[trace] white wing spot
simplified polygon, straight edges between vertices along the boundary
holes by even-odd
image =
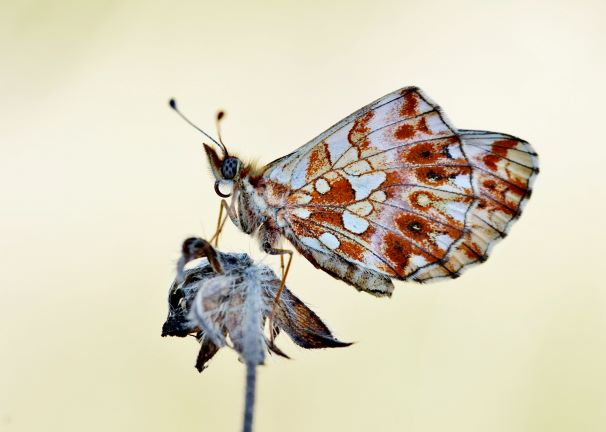
[[[326,180],[322,178],[319,178],[315,183],[315,187],[317,191],[321,194],[323,194],[329,191],[330,190],[330,186]]]
[[[361,175],[370,171],[372,171],[372,168],[370,164],[365,160],[361,160],[345,167],[344,170],[347,174],[354,175]]]
[[[331,165],[335,163],[341,155],[351,147],[347,140],[334,139],[330,139],[327,141],[328,145],[328,150],[331,161]]]
[[[379,202],[381,203],[385,201],[386,199],[386,195],[384,191],[374,191],[370,197],[373,201]]]
[[[428,135],[438,135],[447,133],[451,133],[451,131],[438,114],[431,114],[426,117],[426,125],[429,130],[430,131]]]
[[[339,247],[340,246],[340,242],[337,237],[330,233],[323,233],[319,238],[320,241],[330,249],[333,250]]]
[[[350,164],[358,160],[359,156],[357,147],[350,147],[339,159],[337,163],[335,164],[334,168],[337,169],[341,168]]]
[[[308,219],[310,215],[310,211],[304,208],[295,208],[292,212],[294,215],[300,218],[304,219]]]
[[[458,188],[463,189],[470,189],[471,185],[470,176],[466,174],[460,174],[455,177],[454,182],[454,183]]]
[[[452,144],[447,147],[447,150],[450,155],[455,159],[461,159],[464,157],[461,151],[459,142],[456,144]]]
[[[286,170],[283,169],[283,167],[279,167],[272,171],[270,175],[270,179],[278,183],[282,184],[286,184],[289,182],[290,178],[290,171]]]
[[[295,195],[295,203],[301,205],[308,204],[312,199],[311,195],[303,194],[304,193],[299,193]]]
[[[370,173],[358,176],[345,175],[351,186],[355,192],[355,199],[358,201],[366,198],[386,180],[386,174],[382,171]]]
[[[418,195],[417,196],[417,203],[419,206],[426,207],[430,204],[431,201],[428,195],[424,194],[420,194]]]
[[[358,234],[364,233],[367,229],[369,225],[367,220],[356,215],[347,210],[343,212],[342,218],[343,222],[345,228],[351,232]]]
[[[416,268],[421,267],[427,264],[428,264],[428,262],[425,257],[424,257],[420,255],[413,255],[410,257],[410,261]]]
[[[309,237],[300,237],[301,242],[305,245],[311,248],[320,251],[325,252],[327,251],[325,247],[323,247],[323,246],[317,238]]]
[[[365,200],[366,201],[362,201],[354,203],[347,207],[348,210],[360,216],[367,216],[373,211],[373,207],[371,203],[369,201]]]
[[[334,171],[330,171],[324,174],[324,178],[328,181],[332,181],[336,180],[340,177],[338,173]]]
[[[314,187],[312,183],[310,183],[299,189],[299,191],[305,193],[309,194],[313,194],[314,191]]]

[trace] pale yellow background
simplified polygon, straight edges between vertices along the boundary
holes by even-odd
[[[221,352],[201,376],[193,368],[197,347],[194,340],[159,337],[166,310],[165,298],[181,242],[188,235],[211,235],[218,204],[201,147],[201,136],[169,110],[166,100],[175,95],[186,113],[214,134],[213,115],[218,108],[228,109],[223,135],[231,150],[266,163],[293,150],[341,118],[378,97],[405,85],[418,85],[442,105],[456,126],[507,132],[529,139],[540,154],[542,171],[524,215],[487,263],[455,281],[423,286],[398,283],[392,300],[374,299],[316,270],[298,255],[295,259],[289,285],[323,317],[340,339],[358,342],[350,349],[305,352],[281,337],[281,345],[295,359],[272,358],[260,369],[256,431],[493,431],[606,431],[606,299],[604,281],[606,143],[604,139],[606,7],[603,1],[375,1],[152,2],[4,1],[0,7],[0,197],[1,201],[0,422],[1,431],[238,431],[241,421],[244,370],[233,352]],[[223,248],[248,251],[272,265],[278,261],[258,254],[255,242],[228,225]]]

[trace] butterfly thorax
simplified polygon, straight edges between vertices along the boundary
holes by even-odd
[[[251,175],[245,175],[240,178],[235,189],[233,198],[237,203],[237,212],[241,228],[245,233],[250,234],[256,230],[269,219],[276,219],[275,210],[267,203],[265,195],[266,185],[259,177]]]

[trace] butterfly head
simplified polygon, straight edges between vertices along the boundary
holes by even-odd
[[[222,156],[218,154],[214,147],[204,144],[204,146],[212,172],[215,178],[215,190],[218,195],[225,198],[230,196],[232,194],[225,194],[221,192],[221,186],[224,185],[231,190],[239,179],[241,171],[243,165],[239,158],[229,155],[224,146],[222,148],[223,152]]]
[[[185,117],[177,107],[176,101],[170,98],[169,106],[175,111],[188,123],[203,134],[215,144],[215,146],[221,150],[222,156],[218,154],[214,147],[207,144],[203,144],[215,179],[215,192],[220,196],[224,198],[230,197],[231,193],[227,194],[222,193],[220,189],[221,185],[226,185],[231,191],[238,180],[242,166],[241,160],[236,157],[230,156],[222,140],[220,130],[220,122],[224,115],[224,111],[218,111],[216,119],[216,124],[218,137],[218,141],[194,124],[186,117]]]

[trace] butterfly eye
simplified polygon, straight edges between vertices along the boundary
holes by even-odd
[[[222,162],[221,169],[221,173],[224,179],[228,180],[232,180],[236,176],[238,168],[239,160],[234,157],[228,157]]]

